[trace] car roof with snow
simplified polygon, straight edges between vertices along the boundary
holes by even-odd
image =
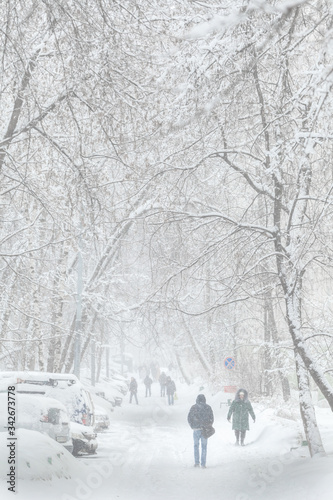
[[[66,412],[64,404],[57,399],[49,397],[45,397],[44,395],[34,394],[17,393],[12,400],[14,400],[18,410],[21,411],[26,408],[33,406],[37,406],[41,409],[46,411],[50,408],[57,408],[62,410]],[[7,392],[0,392],[0,404],[2,405],[4,401],[8,402],[8,397]]]
[[[10,401],[15,401],[15,406],[10,406],[9,409],[15,409],[15,419],[16,425],[24,425],[25,422],[30,421],[38,422],[43,415],[47,415],[51,408],[55,408],[62,412],[62,422],[69,422],[68,414],[65,406],[57,399],[47,397],[37,394],[29,394],[19,393]],[[8,424],[8,418],[7,411],[2,411],[8,407],[8,394],[3,392],[0,395],[0,420],[0,431],[3,431]]]
[[[13,384],[27,380],[31,380],[43,382],[51,380],[52,381],[66,381],[69,385],[76,384],[80,384],[79,379],[73,374],[67,374],[47,372],[25,371],[2,371],[0,374],[0,381],[4,380],[9,383],[10,380]]]
[[[16,389],[15,393],[39,394],[59,400],[64,404],[72,421],[81,418],[76,414],[79,412],[93,414],[93,402],[88,391],[75,375],[71,374],[63,374],[47,372],[19,371],[5,372],[0,372],[0,392],[6,391],[9,386],[14,385]]]

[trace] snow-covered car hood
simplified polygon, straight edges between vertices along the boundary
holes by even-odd
[[[78,439],[82,434],[85,438],[90,439],[95,439],[97,435],[92,426],[86,426],[75,422],[71,422],[70,425],[72,437]]]

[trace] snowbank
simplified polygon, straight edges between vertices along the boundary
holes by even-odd
[[[15,448],[16,462],[16,481],[21,480],[51,480],[54,478],[64,478],[69,479],[78,475],[80,476],[84,474],[85,465],[74,458],[63,446],[52,439],[48,436],[36,431],[24,429],[18,429],[16,432],[17,439]],[[0,479],[5,480],[9,471],[8,454],[3,450],[7,450],[8,436],[6,432],[0,432],[0,447],[1,451],[0,458]]]

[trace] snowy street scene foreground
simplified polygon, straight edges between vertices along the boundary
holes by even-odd
[[[52,445],[39,434],[29,436],[27,431],[19,433],[17,446],[18,464],[17,497],[8,492],[4,476],[7,469],[4,432],[1,436],[1,499],[40,500],[70,500],[79,499],[106,500],[110,499],[137,500],[205,499],[256,500],[262,499],[281,500],[331,500],[333,476],[333,416],[329,409],[317,408],[317,416],[327,456],[311,459],[306,446],[302,446],[302,430],[300,422],[277,416],[278,411],[254,404],[257,419],[255,424],[251,424],[244,447],[235,447],[231,425],[226,421],[227,408],[225,395],[217,394],[213,397],[203,390],[215,414],[215,435],[208,439],[207,469],[194,468],[192,432],[187,422],[187,414],[199,392],[198,388],[178,384],[178,398],[173,406],[168,406],[165,399],[157,395],[157,384],[153,384],[153,394],[151,398],[140,397],[139,405],[124,403],[123,407],[113,414],[110,429],[98,435],[99,446],[97,454],[87,457],[75,458],[56,444]]]

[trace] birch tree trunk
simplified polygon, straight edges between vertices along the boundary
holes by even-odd
[[[276,323],[274,315],[273,305],[271,299],[268,305],[268,320],[269,326],[271,333],[273,342],[276,350],[278,350],[279,346],[279,340]],[[278,369],[278,374],[280,381],[282,389],[283,398],[285,402],[289,401],[291,396],[289,380],[285,375],[282,370]],[[279,358],[276,356],[277,360]]]
[[[183,364],[181,357],[178,350],[176,349],[175,353],[178,366],[181,373],[187,385],[189,385],[191,384],[191,380],[184,367]]]
[[[325,451],[322,442],[320,433],[317,424],[314,406],[313,405],[309,381],[308,372],[300,355],[296,351],[295,356],[296,368],[299,392],[300,411],[303,423],[303,425],[311,456],[319,454],[324,455]]]
[[[202,350],[199,346],[190,329],[186,323],[186,321],[183,317],[183,323],[186,331],[194,352],[209,378],[212,376],[213,372],[212,367],[211,367]]]
[[[267,297],[267,293],[265,296],[264,309],[264,340],[265,344],[264,351],[264,380],[265,396],[272,396],[272,371],[273,365],[271,353],[271,346],[270,348],[271,340],[271,332],[269,322],[269,309],[271,300],[271,296]]]

